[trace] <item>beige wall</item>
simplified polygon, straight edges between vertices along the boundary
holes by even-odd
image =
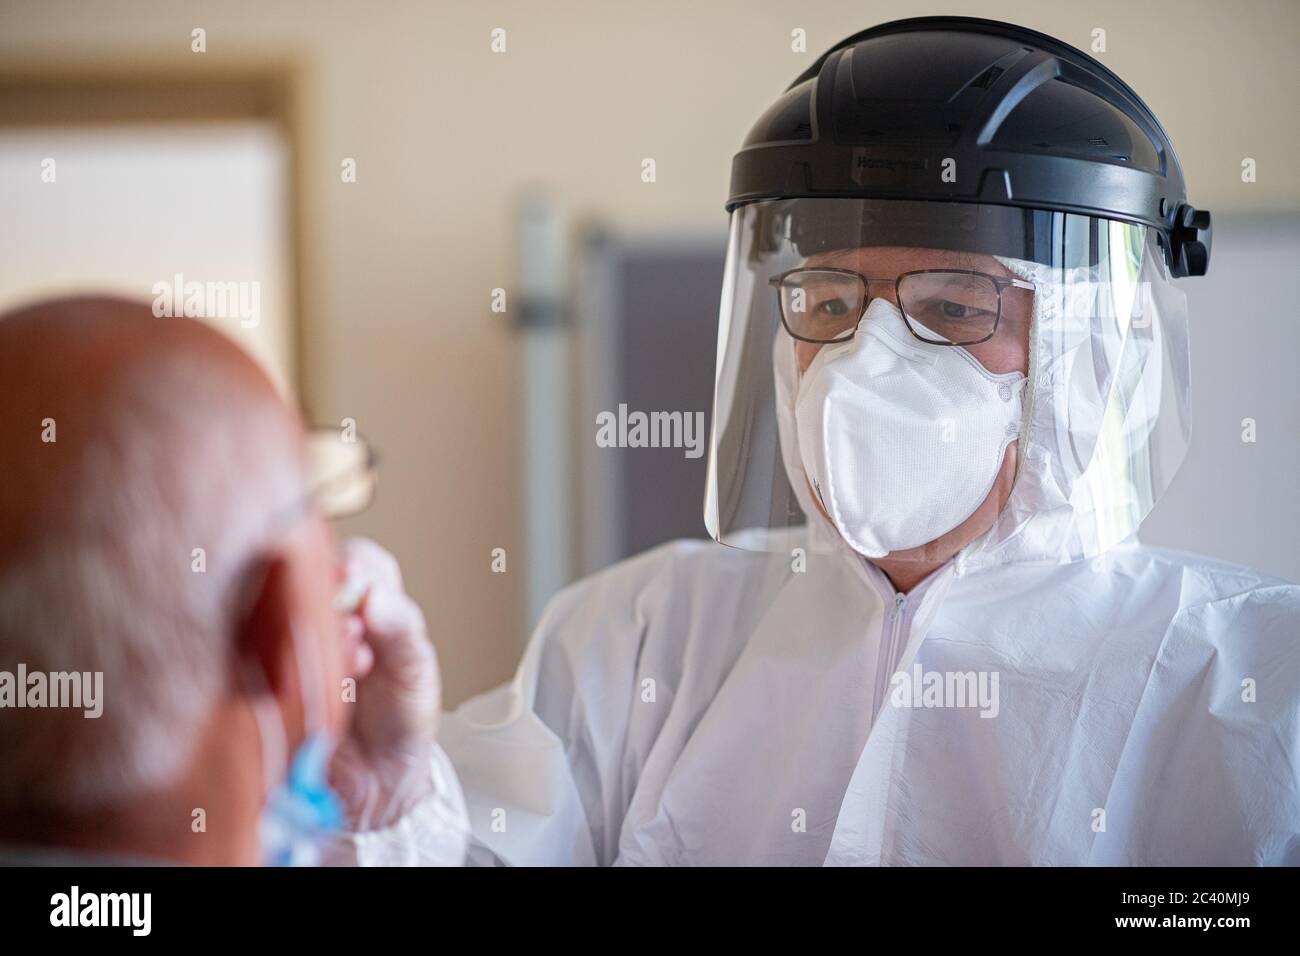
[[[382,540],[402,559],[410,590],[425,607],[443,662],[449,704],[506,677],[520,652],[521,574],[489,574],[490,549],[520,550],[517,342],[488,308],[490,289],[513,284],[512,205],[523,185],[544,184],[581,214],[598,215],[624,229],[682,226],[722,233],[730,157],[756,113],[821,51],[852,31],[897,16],[956,12],[1018,21],[1086,48],[1094,26],[1107,30],[1108,52],[1100,57],[1144,95],[1178,145],[1194,203],[1220,212],[1300,206],[1294,97],[1300,78],[1293,46],[1300,31],[1300,5],[1293,2],[966,2],[891,4],[867,2],[522,2],[159,2],[71,3],[54,0],[7,0],[0,10],[0,63],[34,62],[45,68],[87,60],[140,67],[188,60],[191,28],[207,29],[208,63],[294,60],[301,68],[304,319],[303,382],[314,417],[330,422],[351,415],[383,451],[381,498],[353,528]],[[359,182],[342,185],[338,167],[344,156],[358,159]],[[1238,171],[1245,155],[1258,160],[1259,182],[1244,186]],[[641,184],[638,164],[645,155],[657,159],[658,183]],[[797,26],[808,31],[810,53],[790,53],[789,34]],[[489,30],[508,30],[508,54],[489,53]]]

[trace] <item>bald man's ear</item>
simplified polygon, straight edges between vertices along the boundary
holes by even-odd
[[[298,594],[290,564],[282,554],[269,556],[259,572],[254,572],[253,595],[251,606],[236,636],[236,645],[240,666],[254,666],[265,676],[266,688],[249,687],[249,692],[271,692],[283,716],[288,746],[292,749],[304,736],[303,690],[299,665],[296,656],[293,626],[301,614]]]

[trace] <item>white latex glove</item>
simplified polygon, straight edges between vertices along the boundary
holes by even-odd
[[[371,540],[353,538],[344,544],[345,583],[340,599],[348,604],[347,647],[358,686],[348,733],[338,746],[331,767],[331,782],[342,799],[352,833],[373,849],[379,843],[376,862],[460,862],[452,847],[458,842],[463,851],[465,825],[463,799],[453,771],[434,741],[441,709],[441,689],[436,657],[421,610],[405,592],[396,558]]]

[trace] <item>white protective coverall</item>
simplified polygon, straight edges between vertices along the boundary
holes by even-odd
[[[896,594],[885,575],[846,545],[812,509],[792,433],[794,367],[788,342],[775,344],[776,400],[785,468],[811,519],[778,552],[753,552],[699,542],[669,543],[574,584],[550,602],[512,682],[465,704],[445,721],[441,739],[463,781],[473,832],[472,861],[512,864],[956,864],[1300,864],[1300,589],[1243,568],[1143,545],[1131,534],[1091,555],[1078,542],[1093,533],[1077,481],[1053,451],[1063,434],[1062,401],[1081,401],[1068,380],[1095,330],[1073,343],[1048,333],[1063,302],[1062,289],[1028,262],[1007,265],[1037,282],[1026,430],[1015,487],[996,526],[906,595]],[[956,679],[981,706],[940,706],[952,696],[896,702],[894,673]],[[1138,385],[1159,390],[1159,360],[1144,365]],[[806,567],[796,568],[790,549],[806,546]]]

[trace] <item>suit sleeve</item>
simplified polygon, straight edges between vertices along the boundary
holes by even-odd
[[[463,786],[471,824],[470,863],[494,865],[608,865],[615,860],[622,820],[635,785],[636,771],[624,757],[631,711],[635,700],[638,662],[645,637],[647,593],[653,590],[668,552],[658,549],[584,580],[560,593],[545,610],[513,681],[468,702],[445,719],[440,739],[451,758]]]

